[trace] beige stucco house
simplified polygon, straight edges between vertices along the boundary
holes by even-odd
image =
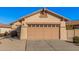
[[[12,29],[14,30],[18,29],[17,30],[19,37],[21,40],[25,39],[28,40],[26,39],[33,40],[67,40],[67,35],[68,37],[67,32],[68,32],[66,28],[66,25],[69,20],[69,19],[62,16],[51,11],[47,9],[43,8],[43,9],[37,11],[29,15],[25,16],[24,16],[19,20],[16,21],[12,23],[11,24]]]

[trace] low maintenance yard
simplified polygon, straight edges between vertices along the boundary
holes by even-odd
[[[1,42],[0,45],[0,51],[24,51],[25,49],[25,41],[24,40],[20,40],[9,38],[4,38],[6,39],[1,39],[0,42]]]
[[[24,40],[20,40],[13,38],[3,38],[5,39],[1,39],[0,42],[0,51],[79,51],[79,46],[77,46],[70,42],[59,40],[26,40],[28,41]]]

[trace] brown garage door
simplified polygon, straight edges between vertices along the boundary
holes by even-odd
[[[27,36],[28,34],[28,39],[59,39],[59,24],[28,24],[28,29]]]

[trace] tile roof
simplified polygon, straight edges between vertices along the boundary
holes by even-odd
[[[69,25],[75,25],[79,24],[79,21],[67,21],[66,24]]]
[[[4,24],[0,24],[0,28],[10,28],[10,26]]]

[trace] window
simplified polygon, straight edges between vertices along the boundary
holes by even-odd
[[[32,24],[32,27],[35,27],[35,24]]]
[[[47,27],[47,24],[45,24],[44,27]]]
[[[61,25],[57,24],[28,24],[28,27],[59,27]]]
[[[55,27],[55,24],[52,24],[52,27]]]
[[[51,24],[48,24],[48,27],[51,27]]]
[[[39,27],[39,24],[36,24],[36,27]]]
[[[59,24],[56,24],[56,27],[59,27]]]
[[[40,24],[40,27],[43,27],[43,24]]]

